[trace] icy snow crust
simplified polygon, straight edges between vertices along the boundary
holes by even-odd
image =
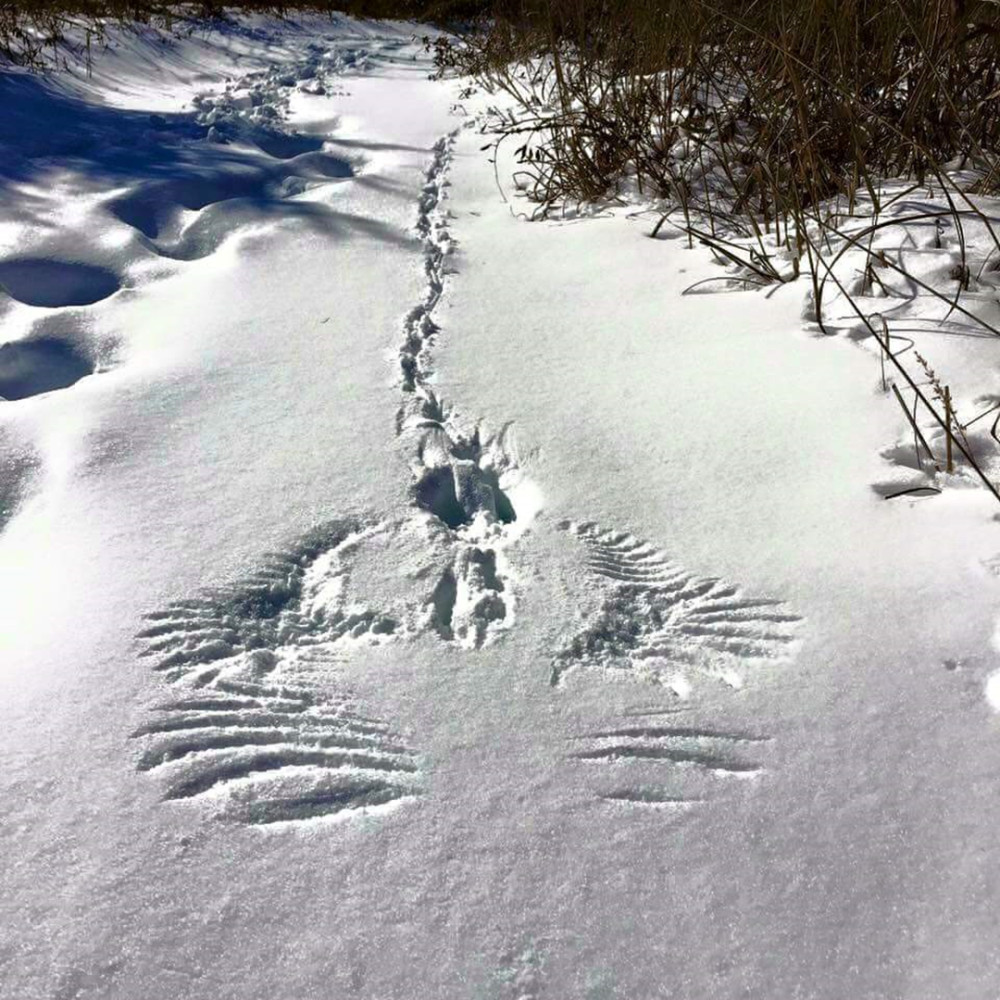
[[[1000,531],[984,490],[950,488],[931,500],[884,500],[886,444],[902,431],[877,391],[878,363],[844,338],[821,339],[802,322],[802,285],[773,294],[681,295],[715,270],[701,251],[644,238],[643,219],[628,213],[530,226],[504,204],[474,128],[477,105],[431,71],[414,26],[339,20],[249,21],[170,41],[149,32],[119,37],[88,74],[0,75],[0,679],[4,867],[0,876],[0,997],[246,998],[875,998],[996,997],[994,834],[1000,820],[994,633]]]

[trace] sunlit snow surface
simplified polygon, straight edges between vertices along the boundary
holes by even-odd
[[[1000,711],[1000,673],[994,673],[989,676],[985,685],[985,696],[991,708],[995,711]]]
[[[247,21],[168,41],[149,31],[118,36],[93,64],[48,77],[0,74],[0,801],[0,997],[246,998],[259,997],[554,998],[993,998],[1000,736],[984,706],[1000,707],[991,647],[1000,533],[982,491],[955,488],[929,500],[882,500],[886,443],[901,434],[869,354],[802,326],[802,285],[774,293],[681,294],[717,269],[701,250],[646,238],[648,218],[626,210],[528,225],[510,185],[510,150],[489,163],[476,116],[493,98],[431,75],[420,26],[336,20]]]

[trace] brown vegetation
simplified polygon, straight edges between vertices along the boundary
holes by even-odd
[[[738,269],[745,282],[762,285],[808,275],[812,283],[812,316],[825,332],[824,295],[831,289],[881,347],[900,381],[1000,500],[961,435],[954,436],[954,415],[901,363],[893,342],[863,299],[881,274],[905,279],[987,334],[1000,336],[1000,328],[960,303],[972,275],[996,264],[1000,239],[977,194],[1000,192],[1000,5],[986,0],[552,0],[496,0],[494,16],[461,42],[440,46],[440,67],[470,74],[511,99],[493,112],[487,128],[496,143],[515,142],[519,184],[542,216],[570,204],[616,199],[630,187],[665,206],[653,236],[670,223]],[[884,230],[909,223],[949,225],[962,255],[954,291],[922,282],[877,244]],[[901,212],[900,207],[916,188],[933,197],[935,206]],[[844,285],[844,258],[864,276],[860,290]],[[976,230],[978,259],[967,252],[969,228]]]
[[[151,25],[171,30],[183,30],[204,21],[239,12],[251,12],[284,17],[299,13],[324,13],[343,12],[363,17],[410,19],[444,23],[481,14],[488,4],[479,0],[231,0],[200,0],[178,3],[167,0],[21,0],[16,3],[0,2],[0,59],[36,68],[50,64],[72,37],[85,47],[102,41],[109,26]]]

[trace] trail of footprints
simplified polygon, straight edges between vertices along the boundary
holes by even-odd
[[[442,637],[468,648],[478,648],[512,626],[514,619],[514,593],[503,550],[510,541],[508,529],[519,517],[504,485],[520,476],[518,461],[506,427],[492,436],[477,427],[467,434],[458,427],[453,412],[429,384],[433,374],[431,351],[440,330],[433,317],[445,290],[448,259],[454,248],[447,208],[447,174],[459,128],[437,141],[419,201],[416,229],[423,246],[426,293],[405,318],[398,358],[402,399],[396,419],[397,435],[412,446],[412,493],[416,506],[429,512],[451,531],[451,558],[437,595],[438,630]]]
[[[159,776],[166,800],[209,800],[217,814],[252,824],[292,822],[391,808],[420,795],[423,782],[418,757],[385,721],[364,716],[345,693],[330,690],[338,665],[355,648],[429,632],[463,648],[478,649],[511,626],[515,617],[512,578],[505,555],[518,514],[506,487],[521,474],[506,428],[496,435],[460,432],[449,409],[430,386],[430,350],[439,331],[432,316],[444,290],[446,261],[452,247],[443,201],[454,132],[436,144],[419,206],[417,230],[424,247],[427,294],[405,318],[399,360],[403,400],[397,415],[397,435],[412,447],[413,512],[400,520],[344,517],[319,526],[289,548],[266,556],[259,569],[240,582],[173,603],[147,617],[142,653],[172,686],[172,694],[135,733],[139,769]],[[576,669],[598,669],[609,677],[641,677],[679,688],[685,671],[694,670],[739,686],[738,664],[790,655],[798,618],[777,600],[746,598],[736,586],[690,575],[652,546],[630,535],[566,521],[560,526],[581,541],[601,592],[600,608],[554,655],[550,682],[557,688]],[[655,710],[613,728],[575,738],[566,756],[601,775],[597,798],[606,804],[666,809],[689,808],[703,799],[690,793],[691,778],[751,777],[760,773],[767,737],[662,723],[672,710]],[[412,564],[399,581],[384,574],[409,558]],[[363,597],[367,557],[368,596]]]

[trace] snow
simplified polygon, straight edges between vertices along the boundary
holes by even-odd
[[[987,678],[985,686],[985,693],[987,701],[994,710],[1000,711],[1000,674],[994,673]]]
[[[540,224],[525,221],[504,160],[494,173],[475,128],[477,105],[455,81],[432,80],[419,26],[336,20],[250,21],[168,41],[149,31],[124,35],[85,72],[0,75],[0,396],[0,789],[0,997],[222,997],[617,998],[993,998],[996,989],[997,667],[994,646],[1000,541],[994,500],[966,474],[913,469],[907,424],[881,390],[878,353],[850,329],[828,338],[803,319],[804,282],[763,293],[684,294],[720,271],[703,250],[648,235],[654,219],[632,208]],[[961,387],[961,406],[994,390],[988,342],[925,335],[918,348]],[[940,494],[884,500],[889,483],[942,488]]]

